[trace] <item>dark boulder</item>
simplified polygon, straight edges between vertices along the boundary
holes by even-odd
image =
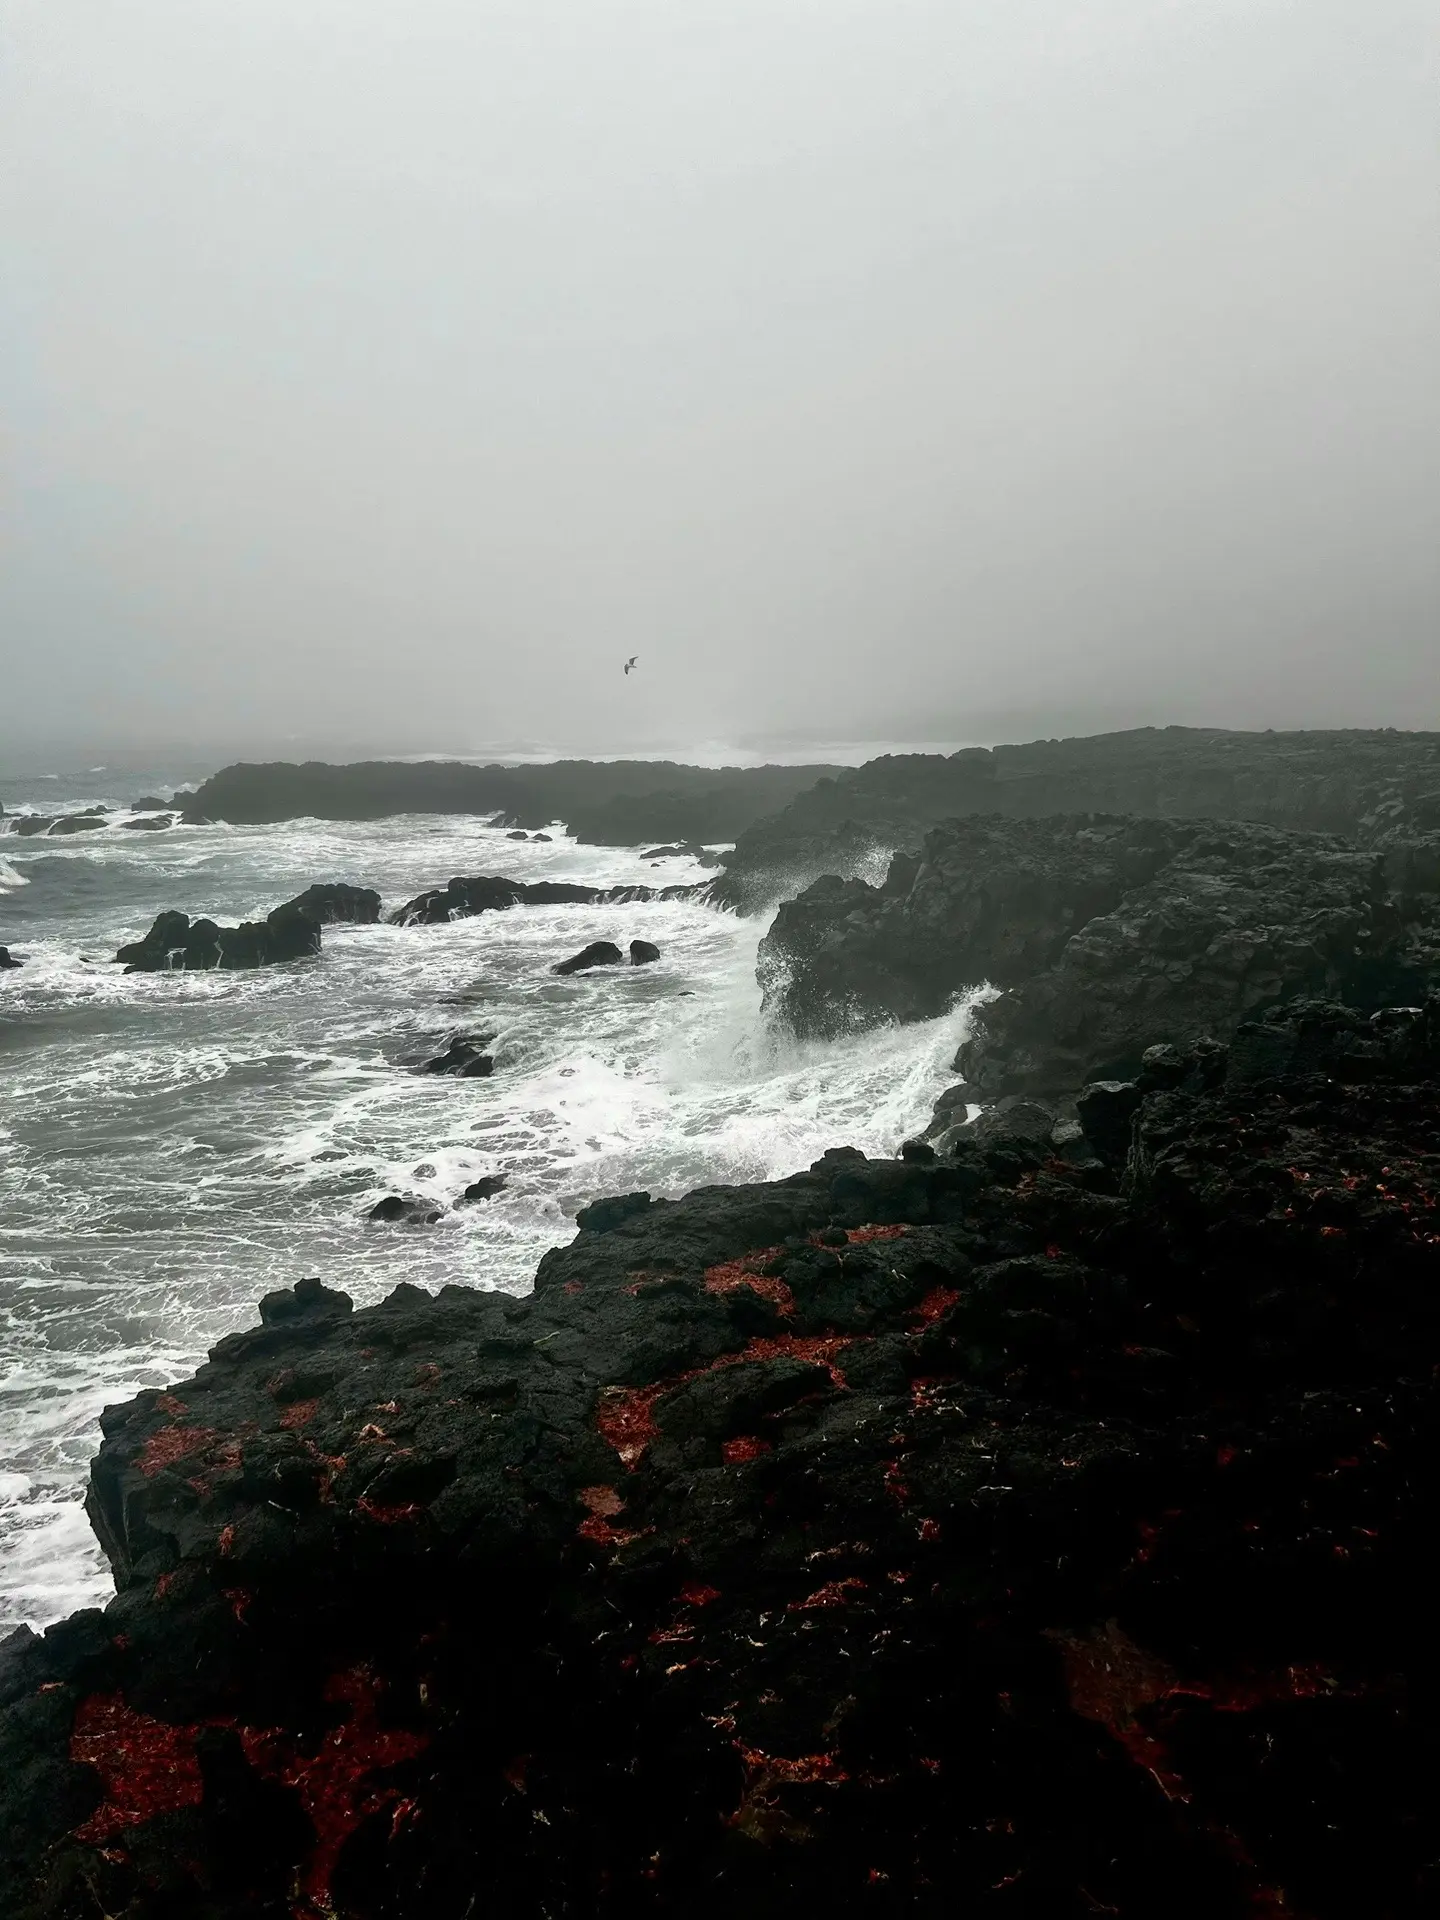
[[[130,810],[138,814],[163,812],[173,804],[162,799],[151,796],[147,796],[131,801]]]
[[[367,1211],[366,1220],[379,1224],[395,1224],[413,1226],[433,1224],[442,1217],[443,1210],[430,1201],[420,1197],[388,1194]]]
[[[175,816],[167,813],[125,820],[118,824],[125,830],[152,832],[166,830],[173,826]]]
[[[527,841],[530,836],[524,829],[513,829],[505,836],[511,840]]]
[[[417,1071],[423,1074],[459,1077],[488,1077],[494,1072],[495,1059],[484,1050],[494,1038],[493,1033],[477,1036],[455,1036],[443,1052],[420,1065]]]
[[[31,837],[46,833],[54,823],[52,817],[37,815],[20,815],[15,817],[13,831],[18,837]]]
[[[314,957],[321,952],[321,927],[315,919],[291,904],[274,909],[264,921],[225,928],[208,919],[190,920],[186,914],[171,910],[158,916],[143,940],[119,948],[115,958],[130,972],[211,969],[248,969]]]
[[[625,957],[618,946],[609,941],[597,941],[589,944],[578,953],[552,966],[551,972],[556,975],[567,976],[592,969],[624,964]]]
[[[19,969],[23,963],[12,955],[7,947],[0,945],[0,971]]]
[[[629,949],[631,964],[636,966],[650,964],[660,960],[662,956],[659,947],[650,942],[640,939],[635,939],[630,942]]]
[[[474,1203],[488,1200],[496,1196],[508,1186],[508,1176],[504,1174],[495,1174],[483,1177],[467,1186],[462,1196],[464,1202]]]
[[[305,914],[321,925],[347,924],[368,925],[378,924],[380,918],[381,898],[375,890],[344,883],[320,883],[311,886],[303,893],[285,904],[286,909]]]
[[[108,824],[102,813],[86,812],[60,818],[54,822],[49,829],[50,836],[63,836],[102,829]]]

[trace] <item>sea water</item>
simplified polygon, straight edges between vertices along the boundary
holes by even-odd
[[[779,1178],[840,1143],[887,1155],[925,1120],[960,1039],[966,1010],[929,1023],[806,1046],[769,1030],[762,1018],[754,964],[766,917],[738,918],[693,901],[508,909],[436,927],[327,927],[320,959],[252,972],[125,974],[112,956],[167,907],[228,922],[257,917],[317,880],[376,887],[386,909],[462,873],[658,886],[708,877],[688,859],[648,864],[639,850],[580,847],[555,825],[551,842],[517,841],[476,819],[421,816],[370,822],[99,831],[61,839],[0,834],[0,937],[25,963],[0,975],[0,1628],[104,1602],[112,1588],[80,1503],[102,1406],[186,1376],[221,1335],[254,1322],[260,1295],[310,1274],[370,1305],[401,1281],[527,1291],[541,1253],[573,1236],[576,1209],[604,1193],[680,1194],[700,1184]],[[494,1076],[462,1081],[412,1070],[455,1034],[493,1034]],[[551,966],[594,939],[658,945],[660,962],[556,979]],[[443,1211],[429,1227],[372,1225],[368,1209],[390,1191],[421,1196]],[[39,787],[27,797],[49,814],[94,797],[93,781],[73,793]],[[456,1206],[468,1183],[501,1172],[509,1184],[493,1201]]]

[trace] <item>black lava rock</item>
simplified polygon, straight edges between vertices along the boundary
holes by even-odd
[[[574,1244],[544,1256],[530,1297],[404,1285],[364,1312],[310,1280],[264,1300],[260,1324],[222,1340],[193,1379],[106,1410],[86,1508],[117,1578],[114,1602],[0,1646],[0,1911],[19,1920],[460,1919],[468,1910],[508,1916],[991,1915],[1241,1920],[1261,1912],[1420,1920],[1432,1910],[1440,1835],[1440,1675],[1430,1567],[1440,1462],[1440,1000],[1376,1017],[1313,1001],[1239,1028],[1232,1049],[1177,1049],[1137,1108],[1124,1174],[974,1141],[955,1160],[915,1163],[836,1150],[787,1180],[587,1208]]]
[[[7,947],[0,946],[0,970],[12,970],[20,968],[23,963],[12,955]]]
[[[567,976],[594,968],[622,965],[625,957],[619,947],[608,941],[597,941],[589,944],[578,953],[552,967],[551,972],[557,975]]]
[[[661,954],[659,947],[650,942],[639,939],[635,939],[630,942],[629,952],[632,966],[650,964],[660,960]]]

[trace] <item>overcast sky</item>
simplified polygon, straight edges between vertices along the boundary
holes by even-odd
[[[1431,0],[123,0],[4,0],[0,7],[0,401],[5,419],[0,739],[440,747],[533,741],[589,750],[763,736],[994,739],[1151,721],[1440,726],[1440,18]]]

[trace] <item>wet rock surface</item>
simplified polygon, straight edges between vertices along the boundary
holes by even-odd
[[[489,911],[505,910],[518,905],[610,904],[693,898],[699,887],[679,885],[656,889],[644,886],[598,887],[581,883],[557,882],[523,882],[495,876],[452,879],[446,887],[427,890],[387,916],[391,922],[403,926],[439,924]]]
[[[874,1161],[840,1148],[789,1181],[597,1203],[525,1298],[405,1287],[364,1313],[313,1281],[265,1298],[259,1326],[224,1340],[193,1380],[107,1411],[88,1507],[120,1586],[113,1606],[7,1642],[0,1659],[0,1908],[16,1920],[441,1916],[846,1914],[1403,1917],[1431,1914],[1440,1880],[1440,1753],[1432,1534],[1440,1454],[1440,1005],[1375,1018],[1315,1003],[1240,1029],[1232,1045],[1153,1059],[1122,1169],[1070,1166],[1027,1137],[966,1141],[948,1161]]]
[[[987,983],[1006,991],[978,1010],[956,1064],[976,1101],[1017,1094],[1071,1094],[1089,1080],[1133,1075],[1148,1044],[1227,1036],[1248,1016],[1286,998],[1323,992],[1369,1007],[1421,996],[1440,975],[1440,905],[1416,849],[1361,851],[1335,838],[1247,824],[1074,816],[1016,821],[993,815],[957,821],[929,833],[918,856],[896,856],[883,886],[827,877],[781,908],[759,954],[767,1007],[803,1035],[830,1035],[882,1021],[929,1018],[945,1010],[957,993]]]
[[[0,946],[0,971],[19,969],[23,963],[11,954],[8,947]]]
[[[559,976],[568,976],[598,968],[614,967],[624,964],[625,956],[616,944],[606,941],[597,941],[591,943],[575,954],[551,967],[551,972]]]
[[[263,922],[246,922],[236,927],[223,927],[206,918],[192,920],[183,912],[169,911],[160,914],[142,940],[122,946],[114,956],[130,973],[226,968],[253,968],[318,956],[321,950],[321,923],[294,905],[286,904],[272,911]]]
[[[377,924],[380,918],[381,898],[376,890],[345,883],[323,883],[313,885],[286,905],[290,908],[308,915],[322,925],[354,924],[363,925]]]

